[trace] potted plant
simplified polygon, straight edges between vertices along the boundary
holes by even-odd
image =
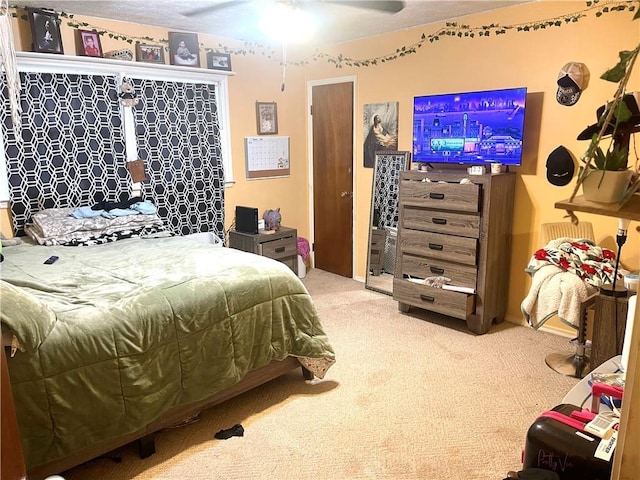
[[[591,201],[602,203],[618,203],[622,201],[628,189],[632,187],[636,182],[632,182],[634,172],[628,168],[628,149],[613,142],[609,149],[604,153],[600,145],[596,146],[592,161],[582,179],[582,186],[585,199]]]
[[[622,205],[633,195],[640,185],[640,176],[636,170],[629,168],[628,161],[631,134],[638,131],[637,112],[632,112],[628,105],[630,100],[637,101],[626,93],[626,87],[640,51],[640,44],[630,51],[619,51],[619,63],[601,75],[601,79],[619,84],[614,97],[606,106],[598,110],[597,130],[592,134],[589,145],[582,159],[584,165],[580,169],[577,179],[576,186],[570,199],[571,202],[582,184],[585,199],[602,203],[617,203]],[[610,142],[605,151],[601,145],[606,139]],[[633,20],[640,18],[640,10],[634,15]],[[614,181],[608,177],[616,177]]]

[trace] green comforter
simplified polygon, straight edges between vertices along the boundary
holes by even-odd
[[[248,372],[290,355],[324,366],[314,373],[321,377],[335,358],[310,297],[303,284],[285,265],[257,255],[196,242],[185,237],[150,239],[133,239],[89,247],[48,247],[25,244],[4,249],[5,261],[1,264],[2,294],[0,307],[3,332],[11,335],[23,350],[8,361],[27,467],[31,468],[68,455],[83,448],[136,431],[173,407],[201,400],[238,382]],[[42,263],[53,254],[60,259],[49,266]]]

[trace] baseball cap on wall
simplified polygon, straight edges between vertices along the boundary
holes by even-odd
[[[634,132],[640,131],[640,92],[635,91],[624,95],[622,101],[625,105],[631,115],[625,122],[620,122],[618,129],[626,128]],[[589,140],[602,129],[599,121],[603,121],[610,104],[606,104],[599,107],[596,112],[596,116],[597,122],[589,126],[580,133],[577,138],[579,140]],[[616,125],[616,115],[614,114],[602,135],[604,136],[612,135]]]
[[[575,164],[573,155],[563,146],[559,146],[551,152],[546,163],[547,172],[546,173],[547,179],[552,185],[559,186],[565,186],[572,180],[575,170]]]
[[[582,92],[587,88],[590,74],[585,64],[578,62],[569,62],[563,66],[558,75],[557,82],[558,87],[556,95],[556,99],[561,105],[570,106],[574,105],[579,99]]]

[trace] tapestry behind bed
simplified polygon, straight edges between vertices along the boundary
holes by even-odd
[[[124,132],[118,98],[119,86],[115,77],[111,76],[22,72],[21,76],[22,138],[16,139],[12,127],[5,77],[0,78],[0,89],[3,105],[0,124],[5,150],[14,233],[23,236],[25,224],[34,213],[43,209],[86,206],[102,201],[118,202],[132,197],[132,183],[127,169]],[[174,233],[183,234],[210,231],[224,239],[224,184],[214,86],[163,81],[135,80],[141,98],[135,116],[139,124],[137,130],[139,154],[144,159],[148,180],[142,184],[143,197],[157,205],[159,215]]]

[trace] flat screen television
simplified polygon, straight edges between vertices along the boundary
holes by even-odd
[[[517,166],[521,164],[522,156],[525,109],[527,88],[515,88],[459,93],[418,96],[414,97],[413,123],[413,161],[434,164],[484,165],[495,162],[499,162],[505,165]]]

